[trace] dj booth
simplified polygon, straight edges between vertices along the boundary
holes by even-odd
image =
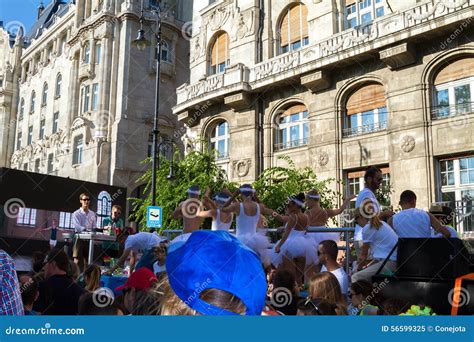
[[[423,304],[429,306],[439,315],[449,315],[453,314],[466,315],[474,315],[474,267],[472,250],[468,242],[455,238],[446,239],[442,238],[400,238],[398,243],[397,260],[397,269],[393,276],[376,275],[371,280],[378,284],[385,284],[381,290],[383,297],[403,299],[415,305]]]
[[[39,234],[40,229],[50,227],[53,219],[58,221],[60,228],[69,229],[72,234],[71,214],[80,207],[79,195],[86,192],[91,198],[90,209],[97,213],[100,220],[106,216],[112,205],[117,204],[126,209],[127,190],[125,188],[73,179],[6,168],[0,168],[0,204],[4,210],[0,210],[0,247],[8,252],[23,255],[30,255],[35,251],[41,250],[45,251],[49,250],[49,232]],[[58,247],[63,246],[62,234],[58,234]]]

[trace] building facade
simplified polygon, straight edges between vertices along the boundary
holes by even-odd
[[[263,169],[286,163],[279,156],[289,156],[299,167],[313,167],[321,179],[334,178],[334,188],[344,194],[357,193],[363,186],[363,171],[369,164],[382,167],[385,181],[393,187],[392,202],[395,206],[402,191],[410,188],[418,195],[418,207],[427,208],[434,202],[462,203],[457,206],[460,230],[472,230],[472,199],[474,195],[474,43],[474,0],[415,1],[355,0],[272,1],[268,0],[211,1],[197,0],[194,4],[190,58],[191,80],[177,89],[177,103],[173,111],[188,128],[184,141],[187,149],[209,148],[216,151],[218,161],[233,181],[241,183],[253,181]]]
[[[14,150],[14,142],[16,122],[16,115],[18,100],[18,81],[20,71],[21,43],[21,38],[15,39],[4,29],[2,24],[0,24],[0,127],[2,127],[0,130],[0,167],[7,167],[10,163],[10,157]]]
[[[126,187],[129,195],[139,196],[137,180],[149,166],[141,164],[150,154],[152,128],[155,104],[156,54],[156,14],[145,9],[143,27],[146,37],[153,43],[143,52],[132,44],[140,27],[142,0],[55,0],[45,8],[40,8],[37,21],[29,33],[17,40],[22,40],[25,47],[22,51],[19,71],[18,108],[13,111],[16,122],[14,145],[9,161],[12,168]],[[161,138],[170,137],[181,127],[171,110],[176,103],[176,87],[189,79],[189,44],[183,32],[183,25],[191,18],[192,6],[188,1],[162,1],[162,48],[159,116]],[[155,8],[157,2],[153,0],[143,0],[144,9]]]

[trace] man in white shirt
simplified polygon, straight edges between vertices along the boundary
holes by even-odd
[[[80,196],[81,207],[72,214],[72,226],[76,233],[80,233],[87,230],[91,230],[96,228],[96,215],[93,211],[89,209],[91,200],[89,195],[83,192]],[[88,246],[88,242],[80,239],[76,237],[75,242],[73,248],[73,257],[74,261],[79,267],[82,272],[84,269],[84,265],[87,264]]]
[[[342,295],[347,299],[347,296],[349,288],[349,280],[347,275],[343,268],[337,263],[338,247],[335,241],[331,240],[325,240],[320,243],[318,248],[318,252],[319,260],[322,265],[321,272],[329,271],[337,278],[341,288]]]
[[[432,232],[431,227],[437,232],[448,238],[451,237],[451,233],[430,213],[416,208],[416,194],[410,190],[406,190],[401,193],[399,204],[401,206],[402,210],[389,219],[388,224],[393,227],[399,238],[432,238]]]
[[[383,179],[382,173],[380,169],[374,166],[370,166],[366,171],[364,175],[365,188],[358,194],[355,205],[356,208],[363,207],[363,211],[367,216],[369,218],[379,213],[380,218],[384,220],[392,216],[394,213],[390,211],[385,211],[381,213],[381,207],[376,197],[375,193],[381,186]],[[357,255],[358,255],[363,244],[362,233],[362,228],[356,223],[354,237],[354,243]]]

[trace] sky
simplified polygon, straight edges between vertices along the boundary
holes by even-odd
[[[3,27],[15,32],[18,28],[22,25],[27,33],[37,18],[37,9],[41,0],[0,0],[0,21],[3,21]],[[42,0],[45,7],[53,0]]]

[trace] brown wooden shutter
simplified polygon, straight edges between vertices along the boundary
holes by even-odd
[[[218,55],[217,64],[225,63],[227,58],[228,46],[228,37],[227,33],[222,33],[218,38]]]
[[[370,84],[359,89],[352,94],[347,102],[346,109],[347,115],[351,115],[375,109],[383,107],[387,104],[386,103],[384,88],[381,84]]]
[[[308,14],[308,10],[306,6],[305,5],[301,5],[301,11],[302,29],[302,38],[304,38],[308,37],[308,22],[307,18]]]
[[[474,58],[464,58],[453,62],[448,65],[439,72],[435,79],[434,85],[437,85],[456,80],[472,76],[474,75]]]
[[[297,6],[292,7],[289,12],[290,20],[289,28],[290,30],[290,43],[292,43],[301,40],[301,25],[300,27],[301,19],[301,5],[297,5]]]
[[[213,66],[226,62],[226,59],[228,59],[228,37],[227,33],[223,32],[223,33],[219,34],[215,41],[211,51],[211,66]]]
[[[280,30],[280,37],[281,45],[282,47],[288,45],[288,35],[289,15],[289,11],[287,10],[282,20]]]
[[[286,110],[285,111],[282,115],[282,116],[286,116],[298,113],[307,111],[307,108],[303,105],[295,105],[293,106],[292,106]]]

